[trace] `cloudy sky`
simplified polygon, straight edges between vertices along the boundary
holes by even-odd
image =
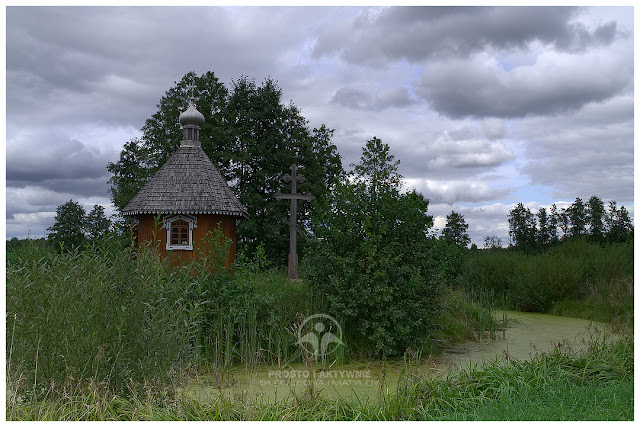
[[[6,7],[6,237],[41,237],[53,223],[56,207],[73,198],[89,209],[100,203],[111,213],[106,163],[117,160],[124,143],[141,135],[140,129],[155,110],[162,95],[186,73],[212,71],[228,86],[243,74],[261,81],[271,76],[283,90],[283,102],[294,101],[313,128],[323,123],[335,130],[334,139],[346,167],[358,160],[365,141],[376,136],[389,145],[399,164],[407,188],[415,188],[428,198],[439,229],[452,209],[464,215],[473,241],[481,247],[485,236],[496,235],[508,244],[508,210],[521,201],[533,210],[556,203],[564,208],[578,196],[585,200],[593,195],[625,205],[633,215],[634,69],[633,7],[619,7],[165,7]]]

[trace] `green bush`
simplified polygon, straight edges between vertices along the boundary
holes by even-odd
[[[389,188],[373,191],[362,184],[341,183],[325,203],[317,207],[314,220],[313,237],[309,243],[305,262],[301,270],[315,293],[326,301],[328,313],[337,318],[353,351],[359,348],[370,355],[399,355],[409,346],[420,346],[436,326],[434,321],[441,279],[445,277],[445,269],[438,264],[444,260],[433,257],[439,244],[445,244],[428,237],[426,233],[432,219],[426,215],[428,201],[415,193],[401,194]]]

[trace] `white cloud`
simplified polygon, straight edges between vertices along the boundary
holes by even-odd
[[[482,182],[456,181],[441,181],[410,179],[406,179],[407,187],[415,189],[421,193],[433,203],[453,205],[457,203],[470,203],[485,202],[506,197],[510,192],[509,188],[491,187],[488,183]]]

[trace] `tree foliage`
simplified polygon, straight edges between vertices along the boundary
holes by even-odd
[[[484,240],[484,245],[482,246],[486,249],[499,249],[503,246],[502,245],[501,239],[494,235],[492,236],[486,236]]]
[[[85,227],[85,209],[77,202],[71,200],[57,207],[54,225],[48,229],[50,232],[48,239],[54,243],[58,247],[65,249],[81,248],[86,244]]]
[[[407,346],[418,345],[434,326],[430,320],[434,313],[438,292],[438,273],[443,270],[437,266],[433,258],[434,239],[427,235],[434,219],[427,214],[428,202],[422,195],[414,191],[402,194],[399,189],[400,176],[397,172],[397,164],[388,153],[388,146],[375,138],[367,142],[360,162],[354,169],[317,208],[313,215],[311,245],[303,270],[313,289],[327,302],[329,311],[339,319],[351,344],[357,343],[377,354],[392,355],[405,350]]]
[[[509,224],[509,234],[511,238],[512,245],[520,248],[524,250],[529,250],[535,247],[536,239],[536,220],[530,209],[522,203],[518,203],[516,207],[510,211],[508,220]]]
[[[589,235],[592,241],[601,242],[604,240],[606,231],[605,226],[605,220],[606,212],[604,202],[598,197],[594,195],[589,200],[587,203],[586,214],[586,221]]]
[[[89,242],[98,238],[111,231],[112,223],[105,215],[103,206],[99,205],[94,205],[93,209],[87,214],[84,208],[77,202],[71,200],[57,207],[54,225],[48,229],[50,232],[48,239],[58,249],[71,251],[75,249],[82,250]]]
[[[559,210],[554,203],[547,214],[546,208],[541,207],[536,215],[521,203],[510,211],[509,220],[511,243],[514,248],[525,251],[535,251],[563,240],[574,238],[584,238],[595,243],[603,244],[607,242],[614,243],[624,243],[633,237],[633,224],[628,212],[624,206],[618,207],[616,201],[610,201],[606,209],[603,200],[596,196],[592,196],[585,204],[581,198],[577,198],[569,207]]]
[[[239,250],[252,255],[258,246],[263,245],[268,260],[286,260],[288,249],[288,229],[280,220],[288,214],[287,205],[272,198],[272,194],[279,190],[286,192],[279,177],[288,172],[293,162],[299,166],[307,181],[298,187],[300,192],[310,192],[318,199],[322,199],[337,181],[342,169],[340,157],[335,146],[331,142],[333,131],[323,125],[310,131],[307,121],[293,103],[282,103],[282,91],[273,79],[267,79],[260,85],[245,75],[233,82],[231,90],[227,89],[211,71],[200,76],[191,71],[165,93],[157,106],[158,111],[148,119],[142,129],[143,137],[126,143],[118,161],[109,165],[112,201],[121,211],[144,184],[169,158],[180,144],[182,137],[178,115],[187,108],[190,97],[194,96],[196,107],[207,118],[199,133],[202,148],[230,185],[242,204],[248,208],[249,219],[240,222],[238,230]],[[304,222],[313,207],[309,204],[298,214]]]
[[[104,235],[110,231],[112,224],[110,220],[105,215],[104,207],[100,205],[94,205],[93,209],[85,216],[85,231],[89,239],[96,239]]]
[[[361,182],[366,183],[369,189],[372,194],[392,188],[399,188],[402,178],[398,171],[399,160],[395,160],[394,156],[390,154],[388,145],[383,143],[379,138],[374,137],[366,142],[359,164],[352,164],[353,170],[352,176]]]
[[[470,242],[470,238],[467,232],[468,227],[469,227],[465,220],[463,215],[462,215],[453,211],[447,216],[447,222],[441,234],[441,238],[446,241],[461,247],[466,247]]]
[[[585,207],[584,203],[581,198],[578,197],[570,207],[566,210],[570,223],[570,234],[574,236],[584,235],[586,233],[587,223],[587,216]]]

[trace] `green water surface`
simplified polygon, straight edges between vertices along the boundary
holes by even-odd
[[[188,390],[202,399],[217,398],[222,395],[235,400],[251,400],[272,401],[287,397],[300,396],[306,393],[317,393],[327,397],[337,397],[362,400],[377,399],[395,391],[402,378],[428,375],[443,376],[456,371],[480,366],[489,361],[515,359],[524,360],[542,352],[549,352],[557,348],[567,351],[579,351],[585,349],[596,337],[600,337],[609,330],[607,325],[582,319],[555,316],[544,314],[506,311],[498,314],[498,320],[506,319],[506,327],[493,338],[481,337],[453,345],[437,356],[423,356],[413,361],[369,361],[329,366],[296,364],[284,367],[272,366],[262,366],[254,370],[239,368],[228,372],[202,376]]]

